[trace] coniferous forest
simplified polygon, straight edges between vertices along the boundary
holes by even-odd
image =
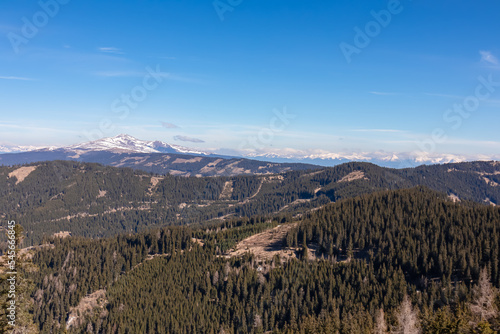
[[[494,186],[472,185],[478,166],[457,164],[451,173],[448,166],[433,170],[394,171],[363,164],[350,164],[320,171],[301,171],[265,177],[243,176],[232,178],[181,178],[166,176],[151,188],[152,175],[126,169],[71,163],[48,164],[52,170],[59,167],[61,182],[54,182],[54,188],[38,194],[6,184],[19,203],[17,221],[29,221],[20,232],[33,247],[19,251],[19,297],[24,304],[17,327],[25,333],[471,333],[497,333],[500,329],[500,207],[483,204],[482,197],[488,195],[493,202]],[[95,218],[69,219],[64,226],[86,221],[87,228],[76,227],[70,237],[36,233],[37,219],[59,219],[57,210],[75,215],[85,207],[95,211]],[[432,189],[426,184],[433,174],[448,189]],[[108,216],[107,210],[126,205],[136,208],[128,215],[117,210]],[[153,210],[139,209],[143,202],[164,205]],[[12,201],[3,196],[1,205],[7,209]],[[497,174],[485,164],[481,173]],[[73,181],[82,186],[77,193],[72,193]],[[47,171],[47,182],[53,182],[54,176]],[[3,288],[6,284],[4,271],[0,277]],[[9,324],[1,323],[2,329],[8,332]],[[458,202],[450,193],[462,196]],[[460,182],[452,176],[460,172]],[[468,184],[471,190],[461,192]],[[346,175],[357,176],[348,181]]]
[[[208,177],[186,177],[154,174],[127,168],[106,167],[95,163],[81,163],[70,161],[52,161],[35,163],[22,166],[0,167],[0,216],[21,221],[26,230],[24,246],[38,245],[43,239],[61,231],[67,231],[74,235],[94,238],[110,237],[122,233],[135,233],[164,226],[202,224],[219,220],[288,213],[292,215],[300,214],[332,202],[378,191],[425,186],[461,200],[496,204],[500,202],[500,165],[495,162],[473,162],[427,166],[405,169],[384,168],[368,163],[353,162],[329,168],[285,172],[281,174]],[[21,182],[13,175],[22,168],[31,171]],[[0,251],[5,250],[5,237],[0,234]]]
[[[371,0],[203,0],[0,0],[0,104],[2,112],[0,123],[0,334],[500,334],[500,0],[463,1]]]

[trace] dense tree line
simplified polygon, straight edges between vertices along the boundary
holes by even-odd
[[[326,261],[313,262],[295,261],[280,266],[278,258],[269,264],[269,273],[261,273],[254,264],[251,256],[240,259],[225,260],[214,256],[206,250],[197,247],[193,251],[177,255],[171,258],[149,261],[118,281],[109,291],[109,313],[104,319],[97,316],[92,320],[92,328],[98,332],[108,333],[115,329],[120,333],[132,332],[137,333],[157,332],[178,333],[218,333],[222,331],[229,333],[252,333],[278,329],[297,331],[302,327],[303,317],[339,315],[334,322],[339,329],[348,325],[340,320],[355,313],[361,322],[362,316],[370,316],[384,301],[388,307],[396,306],[403,297],[406,286],[403,273],[399,271],[393,272],[390,278],[382,278],[381,272],[374,272],[371,267],[360,261],[355,261],[347,266],[333,265]],[[371,328],[368,321],[362,327]]]
[[[441,194],[430,192],[426,187],[406,190],[392,191],[346,200],[318,210],[296,229],[287,236],[287,241],[290,246],[300,246],[312,243],[319,245],[321,252],[330,257],[369,257],[377,267],[384,265],[400,266],[408,276],[418,280],[422,277],[429,277],[451,281],[469,280],[478,275],[481,267],[488,265],[495,285],[500,286],[500,269],[499,265],[500,253],[499,233],[500,229],[500,208],[470,203],[468,205],[453,203]],[[428,281],[422,278],[421,285]]]
[[[396,331],[409,321],[415,329],[424,333],[489,333],[500,328],[498,313],[499,261],[500,209],[469,202],[453,203],[444,195],[422,188],[369,194],[331,204],[304,217],[286,238],[288,245],[300,251],[300,259],[284,262],[277,256],[271,261],[258,260],[252,255],[235,258],[220,256],[238,241],[250,235],[292,220],[288,213],[273,217],[258,216],[190,227],[172,227],[139,234],[96,240],[80,238],[54,239],[36,252],[33,262],[40,270],[30,275],[37,287],[33,292],[35,322],[43,333],[64,332],[70,308],[78,304],[81,298],[100,289],[106,289],[107,304],[91,313],[81,315],[78,326],[69,328],[69,332],[118,333],[262,333],[268,331],[280,333],[373,333],[377,328]],[[199,238],[203,243],[192,242],[191,237]],[[313,251],[315,260],[308,255]]]
[[[95,240],[81,238],[51,239],[49,243],[45,243],[36,253],[33,258],[33,263],[39,268],[36,272],[30,273],[30,277],[36,282],[36,288],[32,295],[35,303],[34,319],[44,333],[60,330],[64,328],[70,308],[76,306],[83,297],[100,289],[106,289],[121,276],[145,260],[148,255],[157,254],[171,254],[190,247],[192,232],[187,228],[177,228],[173,227],[135,235],[123,235],[115,238]]]

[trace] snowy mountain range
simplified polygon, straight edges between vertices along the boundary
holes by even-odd
[[[297,152],[284,154],[274,153],[250,153],[243,156],[253,159],[277,162],[291,162],[289,161],[326,166],[334,166],[343,163],[352,161],[365,162],[370,162],[383,167],[399,168],[416,167],[422,165],[453,163],[472,161],[483,161],[500,160],[500,155],[492,156],[479,155],[469,156],[454,154],[449,154],[431,153],[418,151],[414,152],[386,152],[382,151],[374,152],[348,152],[342,153],[330,152],[301,151]]]
[[[198,150],[176,145],[172,145],[161,141],[147,141],[141,140],[126,134],[121,134],[114,137],[100,139],[95,141],[64,147],[62,149],[70,151],[77,151],[81,152],[92,151],[108,151],[116,153],[177,153],[184,154],[207,155],[211,155],[209,153]]]
[[[242,151],[228,150],[214,150],[209,152],[166,143],[161,141],[145,141],[126,134],[121,134],[114,137],[104,138],[84,143],[62,147],[11,146],[0,146],[0,153],[9,153],[32,152],[39,155],[46,151],[59,154],[58,158],[64,157],[63,153],[70,158],[78,158],[83,154],[94,152],[126,153],[133,154],[159,153],[182,154],[204,156],[242,157],[247,159],[267,161],[278,163],[302,163],[326,166],[332,166],[351,161],[357,161],[370,162],[385,167],[401,168],[412,167],[425,164],[437,164],[484,160],[500,160],[500,155],[492,156],[477,155],[473,156],[420,152],[349,152],[343,153],[320,150],[311,150],[307,151],[291,149],[285,149],[280,151],[272,150],[265,151],[253,150]]]
[[[79,154],[94,151],[106,151],[114,153],[175,153],[184,154],[207,155],[212,154],[198,150],[187,148],[182,146],[174,145],[159,141],[147,141],[141,140],[126,134],[121,134],[114,137],[103,138],[97,140],[69,146],[60,147],[50,146],[52,147],[28,146],[0,146],[0,153],[10,153],[29,152],[34,151],[38,152],[51,151],[67,151],[74,152]]]
[[[16,146],[4,145],[0,145],[0,154],[3,153],[16,153],[32,151],[43,149],[50,149],[49,147],[31,146]],[[52,147],[53,150],[56,147]]]

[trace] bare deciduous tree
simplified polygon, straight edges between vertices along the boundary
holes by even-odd
[[[398,325],[393,329],[392,333],[397,334],[419,334],[421,333],[419,321],[417,313],[413,308],[412,304],[408,295],[405,295],[402,303],[399,308],[398,314],[397,315]]]
[[[254,317],[254,325],[253,323],[254,328],[258,328],[262,327],[262,318],[259,314],[255,314]]]
[[[219,280],[219,273],[220,272],[216,271],[215,272],[213,275],[212,279],[212,283],[213,285],[217,285],[217,284]]]
[[[376,321],[375,325],[374,334],[387,334],[388,327],[386,322],[385,319],[385,315],[383,309],[381,308],[378,313],[377,318],[376,316]]]
[[[498,315],[498,311],[495,304],[496,292],[489,279],[489,276],[486,268],[483,268],[480,273],[478,285],[474,287],[473,294],[473,301],[470,305],[470,309],[475,318],[481,321],[487,321],[497,316]]]

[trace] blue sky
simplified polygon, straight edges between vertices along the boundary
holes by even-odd
[[[31,145],[66,145],[126,133],[142,139],[155,140],[204,149],[275,151],[359,152],[380,151],[396,152],[427,151],[438,153],[494,155],[500,153],[500,85],[495,85],[500,79],[500,4],[497,0],[474,1],[415,1],[223,0],[110,1],[44,0],[38,1],[4,0],[0,4],[0,144]],[[281,120],[277,115],[290,115]]]

